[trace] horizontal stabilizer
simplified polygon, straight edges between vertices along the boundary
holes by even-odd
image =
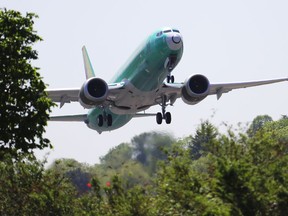
[[[57,116],[51,116],[49,120],[50,121],[67,121],[71,122],[69,121],[80,122],[85,122],[87,119],[87,115],[85,114],[82,114],[78,115],[73,115]]]

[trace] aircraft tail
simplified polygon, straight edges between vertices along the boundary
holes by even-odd
[[[95,77],[94,71],[88,55],[88,53],[85,46],[83,46],[82,49],[82,51],[84,63],[86,78],[87,79],[92,78],[90,77]]]

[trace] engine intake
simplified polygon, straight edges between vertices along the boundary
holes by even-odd
[[[208,79],[203,75],[198,74],[196,75],[190,76],[185,82],[183,87],[182,90],[182,100],[186,103],[190,105],[193,105],[198,103],[208,96],[210,88],[210,83]]]
[[[103,80],[102,79],[93,77],[93,78],[86,80],[81,88],[79,95],[79,101],[83,107],[87,108],[91,108],[101,104],[102,103],[107,99],[108,91],[108,87],[107,83]]]

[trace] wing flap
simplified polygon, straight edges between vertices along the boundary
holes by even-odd
[[[167,100],[167,102],[170,101],[170,105],[173,105],[177,99],[177,98],[181,97],[181,90],[184,84],[182,83],[163,83],[161,87],[160,87],[155,99],[155,103],[157,104],[161,104],[163,96],[165,96]]]

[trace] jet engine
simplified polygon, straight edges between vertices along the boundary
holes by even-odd
[[[91,108],[101,104],[107,99],[108,91],[108,87],[107,83],[103,80],[102,79],[93,77],[85,81],[83,85],[80,90],[79,97],[79,101],[84,108]]]
[[[186,80],[183,87],[182,88],[182,100],[186,103],[190,105],[194,105],[198,103],[208,96],[210,88],[210,83],[208,79],[203,75],[197,74],[198,75],[193,75],[191,76],[187,79]]]

